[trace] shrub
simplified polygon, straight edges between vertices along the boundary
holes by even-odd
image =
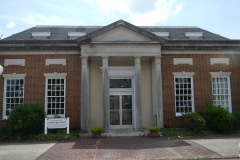
[[[103,127],[98,126],[94,126],[96,127],[93,127],[90,129],[92,133],[102,133],[104,131]]]
[[[10,133],[14,135],[25,136],[31,135],[43,132],[44,122],[45,115],[44,108],[41,106],[37,104],[31,104],[29,105],[25,104],[21,104],[23,105],[18,105],[14,107],[9,116],[8,122]]]
[[[163,133],[164,136],[167,137],[181,138],[186,137],[205,137],[213,135],[212,131],[206,130],[202,130],[197,132],[191,131],[193,130],[183,129],[165,129]]]
[[[234,129],[240,129],[240,112],[234,114],[235,118],[233,122],[233,125]]]
[[[197,113],[188,113],[184,115],[183,118],[183,122],[186,128],[193,131],[197,132],[205,128],[206,124],[206,121]]]
[[[159,132],[160,131],[160,127],[158,126],[153,126],[149,128],[149,132]]]
[[[211,103],[212,102],[208,102],[204,111],[204,118],[206,121],[207,127],[212,130],[212,131],[217,132],[227,131],[232,128],[232,124],[234,119],[234,115],[233,115],[226,110],[222,107],[220,106],[216,106]]]

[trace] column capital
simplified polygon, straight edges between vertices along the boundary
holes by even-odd
[[[154,60],[155,64],[156,64],[160,65],[161,63],[161,57],[154,57]]]
[[[134,57],[135,59],[135,66],[140,66],[141,64],[141,57]]]
[[[108,59],[109,57],[108,56],[104,57],[106,56],[102,57],[102,66],[104,67],[108,67]]]
[[[81,56],[81,59],[82,65],[88,65],[88,56]]]

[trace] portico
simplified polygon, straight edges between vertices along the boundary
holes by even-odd
[[[82,72],[81,97],[81,131],[87,131],[91,126],[98,125],[103,126],[106,130],[113,129],[127,129],[141,130],[152,125],[158,125],[163,127],[161,73],[161,48],[162,42],[149,32],[145,33],[138,32],[137,27],[126,23],[127,22],[118,22],[118,23],[107,26],[101,29],[93,35],[89,35],[81,40],[80,40],[79,44],[81,48]]]

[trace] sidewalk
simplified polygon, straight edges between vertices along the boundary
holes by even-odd
[[[25,159],[50,160],[54,159],[61,160],[73,160],[77,159],[86,160],[110,160],[114,159],[119,160],[130,160],[163,159],[199,159],[203,158],[220,159],[238,159],[238,153],[237,149],[240,138],[197,139],[171,139],[161,138],[139,137],[115,137],[117,138],[86,139],[79,139],[75,141],[63,142],[44,144],[19,144],[15,145],[7,144],[0,144],[0,159],[8,160],[9,159]]]

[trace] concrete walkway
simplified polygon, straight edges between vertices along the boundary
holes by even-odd
[[[117,159],[122,160],[127,159],[135,159],[139,160],[146,159],[200,159],[204,158],[217,159],[238,159],[238,143],[240,142],[240,138],[229,138],[207,139],[171,139],[161,138],[139,137],[118,137],[116,138],[110,138],[92,139],[88,138],[65,142],[51,143],[41,143],[35,144],[31,143],[20,144],[22,143],[12,144],[0,144],[0,160],[10,160],[14,159],[23,160],[31,160],[35,159],[40,160],[53,160],[51,159],[64,160],[66,159],[71,160],[79,159],[84,160],[108,160]]]
[[[240,154],[238,151],[238,146],[240,142],[240,138],[235,138],[229,139],[231,138],[225,139],[221,139],[221,138],[219,139],[209,139],[195,140],[191,140],[191,141],[201,145],[213,151],[222,155],[223,156],[235,156],[239,154]]]
[[[40,143],[36,144],[28,143],[11,143],[1,144],[0,142],[0,160],[33,160],[35,159],[45,152],[55,144],[56,143]]]

